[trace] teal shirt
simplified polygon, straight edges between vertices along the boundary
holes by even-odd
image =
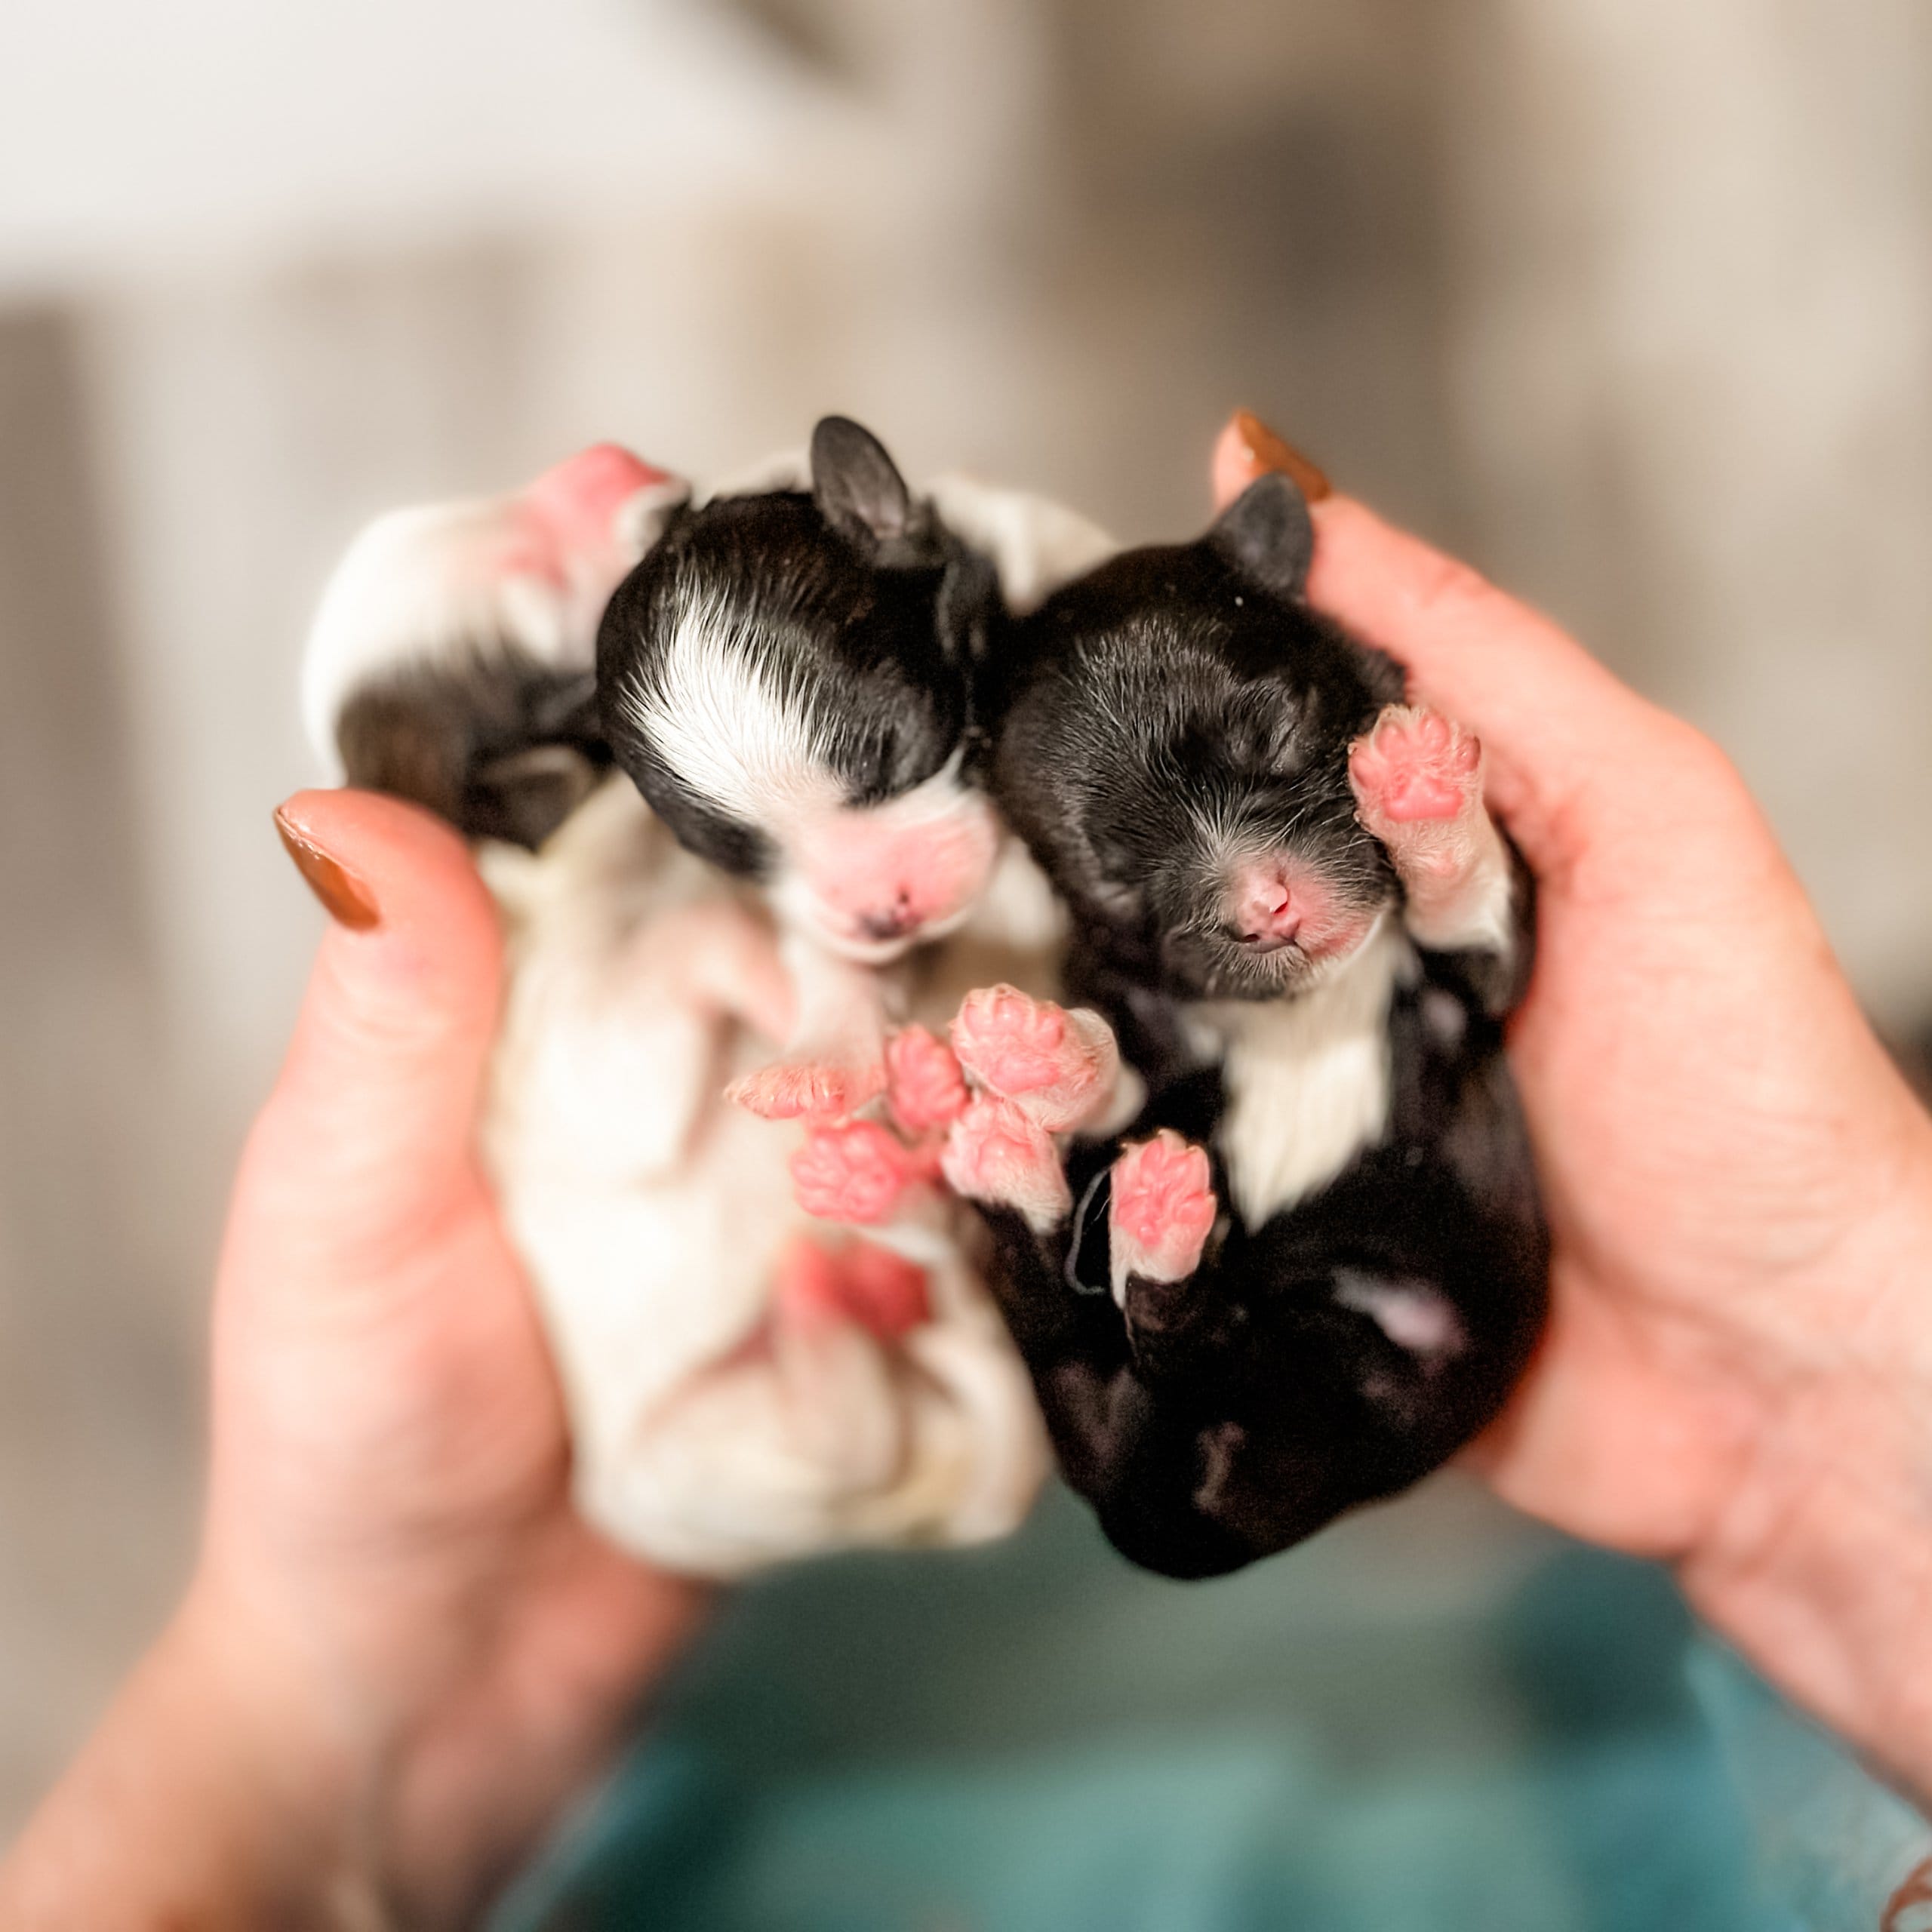
[[[1453,1476],[1229,1580],[1179,1585],[1131,1569],[1106,1546],[1084,1508],[1055,1491],[1018,1537],[981,1551],[856,1555],[798,1567],[740,1591],[660,1702],[637,1752],[497,1914],[497,1932],[649,1927],[675,1932],[1875,1932],[1880,1906],[1932,1834],[1697,1632],[1665,1573],[1534,1531]]]

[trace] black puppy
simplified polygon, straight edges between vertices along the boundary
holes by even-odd
[[[1527,877],[1481,804],[1480,748],[1445,718],[1403,705],[1400,670],[1310,611],[1302,595],[1313,537],[1304,502],[1285,478],[1257,481],[1198,543],[1124,554],[1055,595],[1020,628],[993,691],[995,796],[1075,912],[1069,987],[1110,1021],[1149,1097],[1127,1139],[1075,1143],[1065,1164],[1048,1135],[1084,1081],[1098,1104],[1107,1070],[1091,1022],[1000,989],[962,1010],[953,1044],[983,1094],[953,1128],[944,1164],[954,1186],[984,1204],[998,1246],[1004,1309],[1035,1382],[1067,1475],[1131,1558],[1177,1577],[1223,1573],[1303,1538],[1350,1506],[1396,1492],[1438,1466],[1497,1413],[1529,1355],[1545,1307],[1548,1248],[1526,1140],[1502,1053],[1501,1023],[1525,981],[1531,949]]]
[[[986,884],[999,846],[996,819],[983,789],[966,773],[971,682],[1001,608],[995,566],[910,491],[881,445],[859,425],[835,416],[822,420],[811,438],[809,488],[723,497],[679,513],[611,599],[598,633],[598,675],[603,723],[615,758],[688,849],[765,888],[784,934],[801,1014],[785,1060],[740,1084],[739,1098],[770,1117],[830,1118],[851,1113],[884,1088],[884,1029],[875,968],[959,926]]]

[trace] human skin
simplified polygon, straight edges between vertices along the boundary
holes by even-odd
[[[463,1924],[609,1752],[701,1610],[697,1592],[620,1558],[571,1513],[562,1411],[525,1282],[502,1236],[473,1146],[501,963],[493,910],[458,840],[408,807],[348,792],[301,794],[285,811],[338,917],[325,937],[291,1057],[245,1156],[217,1287],[211,1491],[200,1564],[182,1609],[0,1872],[0,1926],[63,1928]],[[1580,1537],[1669,1561],[1707,1621],[1924,1802],[1932,1798],[1932,1677],[1924,1658],[1932,1594],[1932,1128],[1869,1032],[1798,884],[1737,774],[1709,740],[1631,694],[1546,621],[1345,497],[1318,502],[1311,600],[1410,666],[1417,692],[1483,737],[1491,800],[1540,877],[1537,967],[1509,1038],[1555,1239],[1550,1328],[1517,1399],[1470,1457],[1506,1498]],[[1217,449],[1220,500],[1281,459],[1265,433],[1235,424]]]
[[[1408,667],[1414,694],[1478,732],[1487,751],[1487,796],[1538,878],[1537,952],[1532,984],[1508,1035],[1554,1237],[1548,1333],[1514,1402],[1468,1458],[1513,1503],[1583,1538],[1671,1562],[1698,1612],[1790,1694],[1864,1750],[1922,1804],[1932,1795],[1932,1123],[1873,1035],[1789,864],[1736,771],[1709,739],[1631,692],[1549,622],[1343,496],[1318,500],[1309,601]],[[1294,456],[1251,418],[1236,417],[1215,450],[1217,502]]]
[[[235,1187],[214,1297],[211,1467],[201,1556],[180,1611],[0,1872],[0,1926],[75,1927],[467,1924],[567,1799],[601,1768],[635,1720],[638,1695],[690,1632],[703,1607],[697,1589],[631,1562],[589,1531],[571,1508],[565,1413],[527,1282],[505,1238],[475,1152],[475,1128],[499,1000],[501,949],[494,908],[460,839],[424,813],[390,800],[346,791],[298,794],[279,816],[311,878],[334,908],[283,1072],[249,1140]]]

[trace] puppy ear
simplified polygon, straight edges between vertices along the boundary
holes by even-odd
[[[894,463],[877,438],[857,423],[840,416],[827,416],[816,425],[811,440],[811,465],[814,500],[829,523],[849,539],[864,545],[889,543],[906,536],[913,517],[911,494]]]
[[[368,682],[351,692],[336,721],[336,737],[348,783],[423,804],[471,838],[492,838],[536,850],[596,787],[611,761],[598,719],[594,676],[557,673],[510,654],[450,666],[407,667]]]
[[[994,633],[1006,616],[996,570],[990,558],[955,541],[949,541],[947,558],[936,601],[935,620],[939,647],[948,660],[971,668],[983,664],[991,652]]]
[[[1272,472],[1257,479],[1219,517],[1208,533],[1208,540],[1246,574],[1280,595],[1296,598],[1303,596],[1313,548],[1314,531],[1305,497],[1285,475]]]

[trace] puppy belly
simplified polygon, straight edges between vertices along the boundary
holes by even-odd
[[[516,934],[516,975],[485,1140],[509,1231],[534,1281],[571,1410],[580,1505],[614,1540],[654,1560],[701,1574],[737,1575],[777,1561],[858,1543],[966,1541],[1006,1532],[1024,1515],[1046,1468],[1043,1435],[1026,1374],[945,1217],[868,1231],[923,1270],[931,1318],[903,1334],[874,1335],[860,1321],[789,1322],[773,1294],[788,1242],[828,1234],[792,1206],[787,1161],[799,1138],[795,1124],[762,1121],[721,1098],[724,1082],[761,1062],[764,1045],[718,1016],[651,999],[585,1004],[596,977],[582,931],[563,935],[540,918]],[[611,956],[648,954],[632,928]]]

